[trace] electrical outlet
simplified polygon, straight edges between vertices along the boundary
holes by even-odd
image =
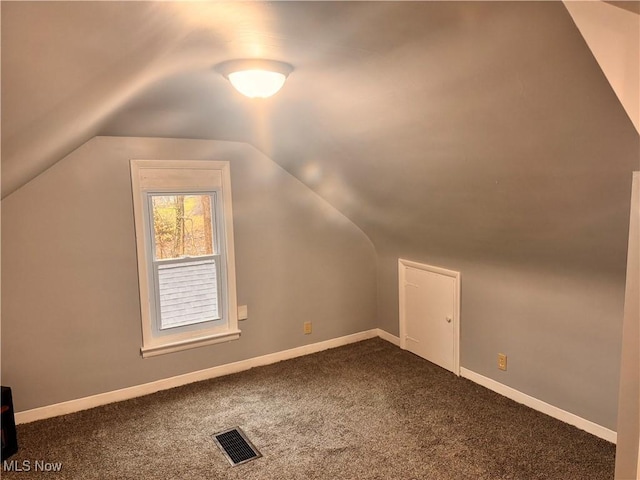
[[[506,371],[507,369],[507,355],[500,353],[498,355],[498,368],[501,370]]]
[[[304,322],[303,327],[304,325],[304,334],[311,334],[312,332],[312,322],[308,321],[309,322]]]

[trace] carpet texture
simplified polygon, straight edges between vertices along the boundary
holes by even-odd
[[[50,479],[261,479],[454,479],[553,479],[564,480],[613,479],[615,445],[528,408],[448,372],[381,339],[374,339],[263,367],[69,415],[18,426],[19,453],[9,460],[30,462],[30,472],[3,472],[3,479],[45,478]],[[239,425],[264,457],[232,468],[215,444],[212,434]],[[35,472],[35,461],[62,462],[61,472]]]

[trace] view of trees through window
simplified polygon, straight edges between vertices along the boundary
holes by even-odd
[[[155,253],[156,259],[169,259],[190,256],[210,255],[216,252],[213,232],[212,197],[208,195],[152,195],[153,225],[155,240]]]

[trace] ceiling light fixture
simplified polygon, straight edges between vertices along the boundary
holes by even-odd
[[[266,98],[271,96],[278,92],[282,87],[288,75],[293,71],[293,67],[286,63],[274,60],[254,59],[241,59],[227,61],[220,64],[215,67],[216,70],[229,80],[235,89],[244,95],[251,98]]]

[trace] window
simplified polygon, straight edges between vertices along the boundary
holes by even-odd
[[[143,344],[141,350],[143,357],[147,357],[239,338],[237,316],[229,162],[131,160],[131,166],[141,305]]]

